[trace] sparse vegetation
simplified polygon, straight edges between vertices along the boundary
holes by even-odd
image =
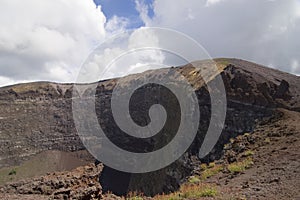
[[[240,162],[231,163],[231,164],[227,166],[229,167],[227,167],[230,172],[233,173],[239,173],[244,171],[252,166],[253,164],[252,158],[248,158]]]
[[[226,150],[231,149],[232,145],[231,143],[226,143],[228,144],[224,144],[224,150]]]
[[[202,172],[201,177],[202,180],[204,180],[212,176],[217,174],[224,169],[223,168],[223,167],[219,165],[215,165],[214,167],[208,168]]]
[[[188,180],[189,183],[200,183],[201,181],[199,177],[195,176],[191,176]]]
[[[264,141],[265,141],[265,143],[269,144],[271,142],[270,138],[267,137]]]
[[[244,152],[243,155],[247,157],[254,155],[254,151],[250,150],[248,150]]]
[[[244,133],[245,138],[246,137],[250,136],[250,133]]]
[[[218,173],[223,170],[223,167],[212,162],[213,163],[205,164],[201,164],[201,168],[203,171],[201,177],[196,176],[192,176],[188,179],[188,183],[182,185],[179,191],[169,194],[158,195],[153,198],[156,200],[176,200],[189,199],[193,199],[203,197],[213,197],[217,195],[218,193],[215,187],[212,186],[204,183],[202,181]],[[140,196],[135,196],[136,194],[132,195],[131,196],[131,197],[126,199],[135,200],[139,200],[143,198]]]
[[[156,200],[176,200],[189,199],[193,199],[203,197],[213,197],[217,195],[218,193],[217,189],[214,187],[210,185],[204,184],[185,184],[181,186],[180,191],[166,195],[158,195],[153,198]]]
[[[135,196],[131,197],[127,197],[126,200],[143,200],[143,197],[139,196]]]
[[[217,190],[214,188],[207,188],[201,191],[203,192],[200,193],[200,197],[213,197],[217,195]]]
[[[200,165],[200,166],[202,170],[206,170],[207,168],[207,164],[204,163]]]
[[[217,190],[214,188],[210,186],[192,185],[186,185],[186,186],[182,188],[182,197],[185,198],[189,199],[190,198],[209,197],[213,197],[217,195]]]
[[[218,59],[217,62],[218,64],[226,66],[229,65],[229,61],[226,59]]]
[[[127,195],[126,200],[143,200],[144,198],[143,199],[144,195],[143,194],[135,192],[131,192]]]
[[[16,175],[17,173],[16,169],[13,169],[7,174],[11,176],[12,175]]]
[[[213,162],[212,162],[210,163],[209,163],[208,167],[211,168],[215,167],[217,165]]]

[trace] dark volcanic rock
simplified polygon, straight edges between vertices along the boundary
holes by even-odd
[[[0,88],[0,166],[6,166],[18,164],[29,156],[45,150],[77,151],[84,148],[76,132],[72,116],[72,99],[73,86],[69,84],[43,83],[30,83]],[[300,111],[300,81],[299,77],[245,61],[234,59],[215,59],[224,83],[227,97],[227,111],[225,124],[220,138],[212,151],[200,161],[207,162],[220,158],[224,145],[229,139],[246,132],[252,132],[259,122],[272,118],[276,108],[283,108],[295,111]],[[211,114],[210,99],[207,88],[199,74],[199,70],[195,69],[190,65],[176,68],[162,69],[127,77],[127,87],[140,81],[146,74],[160,80],[166,74],[172,76],[176,70],[187,79],[195,89],[199,104],[201,116],[199,129],[196,137],[186,154],[173,164],[161,170],[145,174],[134,174],[122,173],[105,167],[100,179],[104,191],[113,191],[119,194],[123,194],[130,190],[142,191],[146,194],[166,193],[177,189],[179,184],[192,172],[191,157],[197,156],[207,130]],[[164,131],[165,135],[160,134],[158,137],[146,140],[134,140],[119,129],[114,122],[109,106],[112,92],[117,82],[117,78],[112,80],[98,82],[96,109],[99,116],[99,122],[110,138],[116,144],[123,145],[124,149],[136,152],[148,152],[159,148],[172,139],[176,126],[167,125]],[[151,98],[143,98],[146,94],[141,91],[132,103],[131,116],[138,125],[146,125],[150,122],[147,113],[149,107],[158,100],[153,94]],[[169,109],[176,108],[177,103],[170,95],[165,101],[170,103]],[[200,69],[204,69],[208,64],[204,61],[195,63]],[[121,180],[123,188],[113,184]],[[174,113],[169,116],[176,120],[178,116]],[[217,74],[210,75],[212,82]],[[150,87],[150,91],[157,92]],[[147,103],[147,99],[153,101]],[[142,114],[136,112],[142,110]]]

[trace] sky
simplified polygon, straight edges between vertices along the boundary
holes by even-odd
[[[162,0],[34,0],[0,0],[0,86],[24,82],[38,81],[75,82],[81,67],[95,48],[100,44],[104,43],[117,34],[129,32],[127,44],[121,47],[107,47],[103,54],[92,57],[94,61],[91,73],[102,71],[96,68],[98,64],[114,55],[121,54],[128,51],[129,47],[136,46],[142,43],[162,45],[155,35],[144,34],[145,27],[159,27],[171,29],[184,34],[199,43],[211,57],[232,57],[248,60],[294,74],[300,75],[300,0]],[[148,52],[141,54],[142,59],[138,58],[135,65],[131,63],[124,64],[120,63],[104,77],[113,77],[147,69],[143,67],[145,63],[160,63],[168,59],[162,52]],[[177,43],[170,38],[166,43]]]
[[[116,16],[123,18],[129,21],[127,29],[128,28],[138,28],[145,25],[144,24],[143,20],[139,17],[139,12],[136,8],[136,2],[133,0],[94,0],[94,4],[99,5],[102,7],[102,11],[108,20]],[[147,0],[143,1],[143,3],[149,6],[153,4],[153,0]],[[153,14],[152,9],[149,9],[148,15],[152,18]]]

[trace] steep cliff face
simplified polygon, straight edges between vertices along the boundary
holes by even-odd
[[[49,150],[75,151],[83,148],[77,135],[72,121],[71,108],[71,85],[62,85],[50,83],[30,83],[7,87],[0,89],[0,125],[1,129],[0,140],[0,167],[18,164],[29,156],[34,155],[42,151]]]
[[[223,147],[230,139],[247,132],[252,132],[258,124],[265,122],[278,114],[276,108],[285,108],[290,110],[299,111],[300,106],[299,89],[300,78],[295,76],[248,62],[234,59],[217,59],[216,61],[225,86],[227,98],[227,108],[225,124],[219,140],[210,153],[205,157],[201,159],[201,162],[210,162],[220,158],[223,153]],[[173,69],[167,69],[169,73],[176,70],[183,74],[196,89],[199,105],[201,115],[199,128],[195,140],[185,155],[173,164],[165,168],[154,172],[143,174],[132,174],[122,173],[106,167],[101,175],[100,180],[104,191],[113,191],[117,194],[124,194],[128,191],[137,190],[149,195],[176,190],[179,188],[181,182],[195,169],[191,157],[197,157],[200,148],[209,125],[211,115],[210,100],[209,94],[206,86],[196,70],[189,65],[185,66]],[[113,129],[114,131],[111,136],[117,143],[126,141],[126,137],[117,137],[118,129]],[[210,66],[204,62],[194,63],[200,69]],[[145,74],[135,75],[135,79],[129,79],[128,82],[139,80]],[[127,146],[132,147],[138,146],[132,140],[128,140]],[[165,73],[162,71],[150,73],[151,75],[155,74],[158,76]],[[114,184],[121,180],[123,181],[122,186]],[[149,141],[142,145],[142,148],[152,143]],[[214,81],[214,73],[210,81]],[[142,100],[138,98],[136,104]]]
[[[30,83],[0,88],[0,167],[18,164],[30,156],[46,150],[75,151],[85,149],[77,135],[72,116],[72,98],[73,86],[69,84],[44,83]],[[210,154],[201,160],[204,163],[221,157],[224,144],[231,138],[243,133],[253,131],[256,125],[273,117],[278,107],[300,112],[300,78],[292,75],[242,60],[232,59],[215,59],[225,86],[227,101],[227,109],[225,125],[219,140]],[[191,173],[193,169],[191,157],[197,155],[208,127],[211,113],[209,94],[207,88],[199,74],[190,64],[182,67],[156,70],[126,77],[126,87],[133,85],[145,76],[150,75],[158,79],[163,78],[163,74],[171,74],[176,71],[183,75],[194,87],[198,98],[201,116],[200,124],[196,138],[186,154],[174,164],[161,170],[147,174],[122,174],[125,188],[117,188],[115,192],[122,194],[129,190],[139,190],[151,195],[161,192],[166,192],[176,190],[182,180]],[[97,113],[103,117],[98,121],[108,133],[106,134],[116,143],[125,143],[124,148],[133,151],[150,151],[161,145],[160,138],[149,141],[145,140],[138,143],[132,148],[132,140],[122,133],[113,122],[112,114],[109,105],[112,92],[117,83],[117,79],[98,82],[96,109]],[[116,187],[113,180],[120,178],[120,172],[104,167],[101,179],[103,190],[111,190]],[[145,94],[141,93],[136,96],[134,103],[144,109],[149,108],[149,102],[143,102]],[[147,118],[139,118],[138,113],[132,112],[133,117],[139,124],[147,124]],[[207,67],[205,60],[195,63],[201,69]],[[212,82],[216,74],[208,74]],[[155,93],[155,88],[149,90]],[[103,107],[98,105],[108,105]],[[153,176],[157,177],[154,181]]]

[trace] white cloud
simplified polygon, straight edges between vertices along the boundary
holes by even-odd
[[[224,0],[207,0],[206,5],[207,7],[213,5],[222,1]]]
[[[15,81],[7,77],[0,76],[0,86],[13,84],[17,83]]]
[[[124,32],[131,25],[129,19],[116,16],[107,21],[99,6],[97,9],[92,0],[54,0],[50,1],[42,0],[1,0],[0,13],[0,86],[18,82],[37,80],[46,80],[62,82],[74,82],[80,65],[95,46],[104,41],[112,35]],[[137,10],[146,26],[171,28],[184,33],[193,38],[204,47],[212,57],[237,57],[268,65],[270,63],[276,68],[286,71],[299,74],[300,52],[300,0],[278,0],[274,1],[262,0],[179,0],[166,0],[162,1],[154,0],[153,5],[146,4],[145,0],[135,0]],[[142,27],[127,36],[121,44],[106,47],[105,51],[96,55],[91,61],[90,66],[86,69],[93,73],[95,79],[121,76],[149,69],[148,63],[167,63],[168,59],[162,51],[146,51],[133,54],[113,65],[111,69],[103,74],[103,63],[115,56],[125,53],[130,49],[149,44],[149,45],[181,47],[185,45],[171,36],[164,41],[159,41],[157,35],[144,32]],[[182,48],[193,57],[201,57],[194,54],[189,47]],[[149,9],[153,9],[154,16],[149,17]]]
[[[50,1],[44,0],[29,0],[25,1],[19,0],[1,0],[0,13],[0,67],[1,85],[5,85],[13,82],[24,80],[47,80],[63,82],[73,81],[79,66],[91,50],[100,42],[104,40],[105,34],[104,24],[106,19],[101,11],[101,7],[96,8],[92,0],[87,1],[77,0],[54,0]]]
[[[141,21],[142,19],[145,24],[146,24],[151,20],[149,16],[148,17],[149,10],[149,8],[150,10],[149,5],[146,4],[144,0],[135,0],[136,8],[136,9],[140,14]]]
[[[292,72],[292,68],[290,64],[290,60],[296,58],[300,63],[300,42],[299,38],[300,32],[300,0],[278,0],[274,1],[262,0],[180,0],[175,2],[171,0],[165,0],[163,1],[155,0],[153,4],[154,17],[145,21],[146,26],[163,27],[171,28],[184,33],[190,36],[205,47],[212,57],[235,57],[244,59],[267,65],[271,62],[277,68],[288,72]]]
[[[296,2],[295,11],[296,15],[299,19],[300,15],[300,1],[298,1]]]
[[[292,73],[299,75],[300,75],[300,68],[299,61],[295,59],[293,59],[291,63],[292,71]]]
[[[130,24],[129,19],[124,17],[119,17],[115,15],[106,23],[105,27],[106,31],[112,35],[118,34],[124,32],[129,24]]]
[[[160,42],[154,33],[148,30],[149,29],[140,28],[131,32],[126,32],[110,39],[108,39],[104,45],[100,45],[86,62],[83,66],[82,70],[79,77],[78,82],[93,82],[97,81],[101,79],[106,79],[116,77],[121,77],[130,74],[142,72],[146,70],[155,68],[155,66],[151,66],[148,64],[162,64],[165,59],[164,55],[161,50],[153,49],[143,49],[143,47],[152,46],[161,46]]]

